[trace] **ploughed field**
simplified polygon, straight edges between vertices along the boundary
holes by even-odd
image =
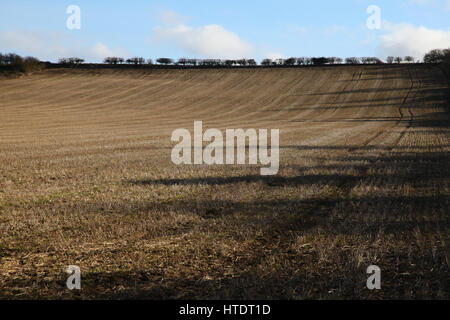
[[[450,134],[447,93],[449,83],[437,67],[420,65],[356,66],[285,69],[137,70],[95,70],[57,69],[18,78],[0,79],[0,298],[181,298],[251,299],[356,298],[450,298]],[[260,165],[176,165],[171,162],[172,131],[181,127],[192,131],[195,120],[203,121],[203,128],[280,129],[280,169],[276,176],[260,176]],[[81,290],[67,290],[65,270],[70,264],[81,267]],[[368,290],[366,268],[375,264],[381,268],[381,290]]]

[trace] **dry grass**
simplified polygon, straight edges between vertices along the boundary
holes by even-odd
[[[360,67],[287,69],[114,71],[110,70],[52,70],[20,78],[0,80],[0,298],[247,298],[251,299],[354,298],[450,298],[449,165],[450,155],[448,105],[445,95],[448,84],[437,68],[424,66]],[[194,120],[203,120],[204,127],[227,128],[280,128],[280,173],[273,177],[260,177],[258,166],[174,166],[170,160],[172,129],[181,128],[192,129]],[[65,287],[67,265],[79,265],[82,271],[82,291],[70,292]],[[374,292],[366,289],[366,267],[373,263],[382,269],[382,290]]]

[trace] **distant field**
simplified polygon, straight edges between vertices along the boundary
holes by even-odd
[[[86,70],[56,69],[12,79],[2,78],[0,84],[0,298],[139,298],[162,299],[169,298],[246,299],[450,298],[450,140],[448,82],[437,67],[421,65],[359,66],[287,69],[135,70]],[[256,165],[176,166],[171,161],[171,132],[179,127],[193,130],[193,120],[202,120],[204,128],[257,128],[280,129],[280,169],[277,176],[262,177]],[[65,286],[67,265],[79,265],[82,273],[82,290],[70,292]],[[366,268],[374,263],[382,270],[382,290],[372,292],[366,288]]]

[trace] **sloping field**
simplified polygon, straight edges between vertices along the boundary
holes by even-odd
[[[52,70],[20,78],[0,80],[0,297],[7,298],[289,298],[450,298],[450,165],[450,132],[446,92],[449,84],[437,67],[418,65],[402,66],[357,66],[287,69],[147,70]],[[171,161],[171,132],[179,127],[193,131],[194,120],[202,120],[204,128],[255,128],[280,129],[280,170],[276,176],[261,176],[257,165],[174,165]],[[65,270],[70,265],[80,266],[82,275],[82,291],[68,291]],[[368,290],[366,269],[370,264],[381,267],[381,290]]]

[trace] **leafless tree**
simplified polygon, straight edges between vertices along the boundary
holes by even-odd
[[[178,60],[176,64],[179,65],[185,66],[187,63],[187,59],[185,58],[182,58],[178,59]]]
[[[435,49],[433,50],[432,50],[426,54],[425,55],[423,61],[424,59],[424,63],[441,63],[445,58],[445,51],[448,51],[450,50],[450,49],[445,50],[439,49]]]
[[[327,59],[329,64],[335,64],[337,58],[335,57],[328,57]]]
[[[311,57],[312,64],[315,65],[323,65],[328,63],[328,58],[322,57],[313,57],[312,59]]]
[[[231,67],[235,65],[236,63],[236,61],[234,60],[228,59],[224,61],[224,65],[228,67]]]
[[[141,57],[132,57],[134,58],[130,58],[126,60],[126,63],[131,64],[140,65],[145,63],[145,59]]]
[[[293,57],[289,58],[285,60],[284,61],[284,65],[289,66],[293,66],[296,62],[297,59]]]
[[[84,61],[85,60],[80,58],[74,57],[70,57],[72,58],[63,58],[59,59],[58,63],[63,64],[78,65],[83,63]]]
[[[304,65],[305,63],[305,58],[301,57],[296,59],[296,64],[299,65]]]
[[[242,66],[246,66],[247,64],[247,60],[245,59],[241,59],[236,61],[238,65]]]
[[[157,63],[165,65],[173,64],[173,60],[169,58],[158,58],[156,61]]]
[[[409,63],[413,63],[414,61],[414,57],[410,56],[406,56],[405,55],[404,60]]]
[[[351,58],[346,58],[345,60],[346,64],[360,64],[361,62],[359,58],[357,57],[349,57]]]
[[[261,65],[264,66],[268,66],[272,65],[273,61],[270,59],[264,59],[263,61],[262,59]]]
[[[18,65],[23,63],[23,58],[20,56],[16,54],[12,53],[10,53],[2,55],[2,59],[1,64],[6,65]]]
[[[187,62],[188,65],[190,65],[194,66],[198,65],[198,59],[188,59]]]
[[[124,59],[119,57],[108,57],[104,59],[104,63],[110,64],[114,64],[114,65],[123,63],[124,61]]]

